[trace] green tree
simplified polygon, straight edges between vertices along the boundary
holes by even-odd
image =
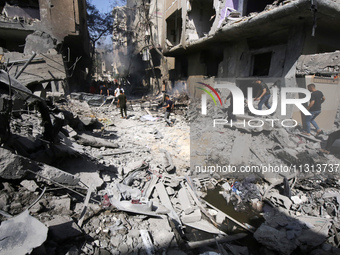
[[[88,28],[90,39],[92,43],[92,45],[94,48],[97,42],[97,41],[101,39],[101,38],[112,34],[113,28],[113,20],[112,11],[105,13],[100,13],[96,6],[91,3],[90,0],[87,0],[87,18]]]
[[[102,41],[104,37],[112,36],[113,26],[113,16],[111,11],[105,13],[101,13],[91,1],[92,0],[87,0],[87,22],[89,34],[90,39],[92,47],[91,54],[92,62],[94,65],[91,69],[91,76],[93,71],[93,67],[95,67],[95,49],[98,43]],[[126,4],[126,0],[116,0],[111,3],[112,10],[116,6],[118,6]]]

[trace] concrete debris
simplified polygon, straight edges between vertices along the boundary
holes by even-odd
[[[99,96],[80,93],[73,94],[46,104],[45,112],[50,118],[52,127],[59,131],[48,142],[42,135],[45,127],[41,126],[43,112],[32,109],[17,116],[13,114],[9,124],[10,137],[1,141],[4,146],[0,148],[0,176],[4,181],[0,186],[1,227],[15,215],[27,209],[47,226],[50,234],[39,244],[27,248],[27,253],[37,246],[47,254],[125,254],[143,252],[147,254],[157,254],[166,250],[167,254],[203,253],[213,251],[202,247],[212,246],[222,254],[251,254],[251,249],[243,239],[248,234],[257,241],[257,248],[273,250],[282,254],[289,254],[299,249],[306,252],[338,246],[340,240],[337,219],[339,215],[340,197],[338,190],[340,183],[325,174],[280,173],[267,176],[257,173],[240,176],[226,175],[217,171],[198,174],[188,163],[190,154],[204,155],[206,162],[218,161],[220,166],[230,164],[238,167],[247,165],[258,166],[270,160],[274,164],[302,164],[313,162],[323,162],[324,158],[313,144],[321,142],[301,136],[297,129],[275,129],[264,127],[260,130],[244,130],[239,128],[221,127],[219,134],[223,136],[212,139],[218,148],[210,152],[205,145],[204,130],[190,134],[202,140],[199,148],[190,147],[188,122],[201,117],[193,113],[189,118],[186,107],[188,103],[195,105],[195,102],[185,101],[173,127],[166,127],[161,113],[161,97],[144,102],[135,99],[128,119],[120,119],[118,110],[113,103],[101,106],[105,99]],[[30,94],[18,85],[21,95],[18,100],[22,108]],[[224,117],[227,113],[217,108],[215,115]],[[247,213],[246,220],[238,216]],[[216,235],[216,239],[211,239],[211,234]]]
[[[20,183],[20,184],[28,190],[32,192],[37,191],[35,190],[39,187],[38,186],[34,181],[24,180]]]
[[[193,228],[195,228],[203,231],[209,233],[219,235],[226,235],[224,232],[215,227],[207,221],[205,220],[199,220],[195,222],[188,222],[184,223],[183,221],[184,224]]]
[[[42,223],[35,218],[29,215],[28,209],[18,215],[8,220],[2,222],[0,228],[0,238],[1,254],[27,254],[31,253],[34,248],[39,246],[44,243],[47,237],[48,228]]]
[[[25,69],[25,70],[17,79],[21,84],[26,85],[37,82],[41,83],[48,82],[52,80],[56,81],[57,85],[52,92],[64,92],[64,88],[65,86],[64,81],[66,77],[66,73],[64,67],[63,56],[55,51],[51,50],[54,43],[52,39],[47,38],[43,38],[44,35],[37,34],[35,35],[30,35],[28,39],[30,43],[30,48],[28,54],[26,54],[15,52],[6,53],[4,54],[6,61],[9,60],[14,66],[9,72],[10,75],[15,76],[16,70],[22,63],[27,61],[32,55],[32,49],[35,53],[38,49],[39,55],[38,53],[33,60]],[[43,90],[46,94],[46,88],[41,85],[33,90]],[[41,48],[41,42],[44,41],[45,46]],[[36,45],[40,45],[37,47]],[[35,74],[39,73],[39,75]]]
[[[111,148],[117,148],[119,147],[118,144],[112,143],[107,141],[107,140],[100,138],[99,138],[85,134],[78,134],[76,137],[77,142],[82,145],[86,146],[90,146],[98,148],[104,147]]]
[[[261,225],[254,234],[254,236],[258,242],[262,243],[263,244],[267,247],[272,250],[278,251],[281,254],[290,254],[297,248],[297,244],[289,239],[286,238],[286,234],[272,227],[264,225]]]
[[[149,255],[153,255],[154,253],[154,251],[153,244],[152,244],[150,236],[147,230],[140,230],[141,235],[145,248],[147,254]]]
[[[281,195],[277,193],[273,193],[275,194],[269,194],[268,196],[270,200],[274,205],[279,207],[283,207],[289,210],[292,204],[292,202],[288,197]]]
[[[80,236],[82,233],[81,229],[80,229],[70,216],[63,216],[55,215],[52,220],[45,222],[46,226],[47,225],[52,236],[59,242]]]

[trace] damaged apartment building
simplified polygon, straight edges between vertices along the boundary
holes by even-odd
[[[340,88],[338,76],[340,63],[339,38],[340,27],[335,25],[340,22],[340,1],[336,0],[223,0],[192,0],[140,1],[127,1],[125,38],[127,43],[118,46],[125,49],[125,59],[130,59],[127,66],[143,80],[155,87],[163,83],[168,84],[168,91],[177,84],[187,83],[190,95],[201,96],[195,88],[198,81],[213,85],[217,82],[227,81],[235,84],[245,92],[254,79],[260,78],[266,81],[270,88],[275,83],[283,87],[303,87],[312,82],[324,93],[327,99],[323,107],[327,117],[322,122],[322,128],[331,128],[338,109]],[[291,109],[289,114],[299,121],[301,117],[296,109]]]
[[[7,67],[9,74],[32,91],[36,91],[37,96],[43,96],[46,91],[59,92],[66,92],[77,89],[87,77],[87,68],[90,62],[89,47],[89,41],[87,29],[86,14],[86,0],[31,0],[27,1],[13,0],[7,0],[0,3],[0,54],[1,64]]]
[[[133,91],[149,91],[158,93],[164,89],[163,83],[168,80],[169,69],[171,69],[171,61],[165,58],[161,45],[163,30],[163,10],[165,5],[164,1],[127,0],[126,6],[114,8],[113,12],[114,18],[113,34],[114,62],[114,67],[117,71],[120,77],[127,77],[131,84],[137,85]]]

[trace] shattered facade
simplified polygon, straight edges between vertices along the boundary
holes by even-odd
[[[64,56],[51,46],[57,41],[46,33],[30,34],[26,40],[27,47],[36,47],[34,38],[39,34],[47,53],[36,52],[27,60],[19,53],[6,53],[16,57],[23,63],[32,63],[20,68],[8,65],[9,73],[0,69],[0,254],[75,254],[79,255],[106,254],[190,254],[287,255],[291,254],[336,255],[340,254],[340,132],[331,133],[337,124],[334,119],[337,112],[339,83],[338,79],[339,57],[337,37],[331,33],[339,32],[339,1],[296,1],[204,0],[198,1],[163,1],[164,6],[158,5],[160,1],[129,1],[128,6],[114,9],[115,21],[114,41],[117,57],[115,65],[120,74],[133,76],[136,81],[150,81],[158,91],[169,91],[173,105],[168,124],[164,117],[164,95],[135,96],[126,88],[128,116],[123,118],[113,96],[84,93],[72,93],[66,96],[50,93],[45,101],[44,92],[29,74],[54,75],[53,86],[59,86],[59,81],[64,79],[63,73],[55,71]],[[250,104],[242,99],[244,114],[237,115],[235,122],[230,122],[230,99],[218,84],[223,81],[243,91],[258,76],[275,92],[285,87],[305,87],[310,81],[320,86],[328,99],[322,107],[326,118],[321,123],[331,127],[319,133],[304,134],[301,127],[284,125],[278,113],[257,118],[245,107]],[[216,102],[208,101],[205,105],[208,114],[202,114],[204,96],[196,88],[197,83],[210,89],[216,86]],[[169,78],[174,89],[170,91],[169,86],[158,90],[155,78],[166,86]],[[299,118],[297,110],[291,109],[288,117]],[[31,18],[38,17],[36,13],[25,9]],[[11,8],[3,12],[10,16]],[[212,126],[216,120],[223,124]]]
[[[163,5],[158,1],[127,1],[127,6],[114,10],[115,15],[120,17],[118,21],[125,21],[115,23],[117,43],[114,44],[118,54],[124,57],[117,57],[118,63],[124,71],[134,76],[137,85],[150,85],[156,91],[169,91],[184,81],[188,82],[190,94],[200,96],[195,90],[195,84],[196,80],[213,77],[212,85],[222,79],[233,83],[242,89],[251,86],[251,81],[257,78],[266,78],[271,88],[275,82],[282,87],[299,87],[306,88],[306,75],[317,75],[314,82],[325,88],[325,93],[332,93],[332,89],[324,85],[329,83],[317,77],[335,78],[339,71],[339,59],[335,56],[331,66],[323,66],[318,60],[326,54],[333,53],[337,56],[339,27],[332,25],[339,22],[339,1],[319,1],[315,2],[306,0],[274,1],[269,0],[253,1],[230,0],[192,1],[178,1],[166,0]],[[328,100],[325,108],[331,108],[332,121],[339,106],[338,101],[332,103]],[[306,71],[301,64],[307,58],[314,58],[313,68],[309,65]],[[290,117],[298,109],[289,109]],[[301,117],[294,114],[294,118],[301,123]],[[329,122],[322,127],[331,128]],[[124,24],[124,28],[118,29],[119,24]],[[336,78],[334,84],[340,84]]]
[[[155,93],[159,93],[165,89],[163,85],[168,84],[169,76],[168,71],[173,62],[172,58],[166,59],[162,52],[161,43],[163,36],[163,10],[165,7],[163,1],[128,0],[126,7],[120,7],[113,9],[114,16],[118,18],[114,24],[114,46],[117,58],[116,62],[119,75],[123,76],[128,76],[131,83],[138,87],[136,90],[149,90]]]
[[[113,62],[113,58],[114,60],[113,54],[110,50],[106,49],[96,49],[95,52],[95,67],[94,80],[99,81],[97,80],[113,81],[113,78],[116,73],[114,69]]]
[[[39,91],[46,89],[54,92],[57,91],[63,92],[65,90],[74,89],[83,84],[86,79],[87,71],[86,69],[89,63],[89,41],[87,29],[86,14],[86,0],[67,0],[63,1],[37,0],[30,1],[3,1],[0,5],[1,20],[0,29],[1,37],[0,41],[1,55],[1,63],[7,63],[11,66],[10,74],[17,77],[23,84],[33,87],[39,86]],[[28,67],[19,76],[18,74],[22,67],[30,59]]]
[[[339,49],[338,39],[339,27],[332,25],[339,22],[339,16],[340,6],[338,1],[311,1],[303,0],[281,1],[248,1],[228,0],[226,1],[166,1],[166,7],[164,13],[163,32],[165,36],[162,41],[163,52],[167,56],[175,57],[175,68],[169,71],[174,74],[170,79],[174,82],[178,79],[188,79],[191,95],[195,94],[195,82],[190,82],[190,78],[197,79],[207,77],[213,77],[217,80],[226,79],[234,83],[241,88],[249,86],[251,81],[257,78],[266,78],[269,84],[273,85],[278,79],[282,87],[306,87],[307,80],[304,75],[316,75],[314,82],[318,84],[321,91],[329,81],[322,82],[323,76],[332,79],[338,75],[339,60],[336,56]],[[331,65],[326,67],[318,60],[327,54],[334,52],[335,55]],[[333,108],[333,121],[338,107],[338,100],[332,103],[328,102],[327,108]],[[313,58],[313,64],[309,63],[309,67],[301,65],[307,58]],[[333,88],[325,88],[326,92],[333,93],[334,88],[339,98],[339,90],[333,86]],[[334,85],[339,84],[338,79],[334,79]],[[331,128],[328,123],[324,128]]]

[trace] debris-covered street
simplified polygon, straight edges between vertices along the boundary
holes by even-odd
[[[340,53],[339,42],[340,2],[336,0],[259,0],[255,1],[229,0],[126,0],[113,1],[79,0],[5,0],[0,5],[0,255],[46,255],[166,254],[235,255],[340,255]]]

